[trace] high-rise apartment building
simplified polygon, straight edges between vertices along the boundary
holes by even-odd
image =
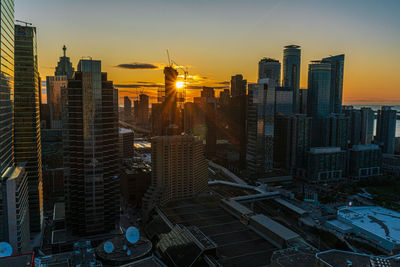
[[[14,19],[14,0],[5,0],[0,2],[0,17],[1,21],[0,28],[1,53],[0,58],[0,95],[1,93],[0,103],[0,174],[7,170],[7,168],[12,166],[13,162],[13,114],[14,92],[14,38],[15,34]]]
[[[349,175],[350,177],[358,179],[373,176],[379,175],[381,173],[382,155],[380,147],[377,145],[369,144],[371,145],[355,145],[350,149],[349,154]]]
[[[257,177],[260,178],[273,167],[273,149],[274,127],[274,113],[275,91],[275,84],[273,80],[269,79],[260,79],[257,84],[253,84],[249,85],[247,116],[247,134],[248,138],[247,149],[247,167],[248,171]]]
[[[348,138],[349,144],[350,146],[357,145],[361,144],[361,111],[357,109],[354,109],[353,106],[344,106],[342,107],[343,111],[343,114],[350,119],[347,121],[349,122],[348,127]]]
[[[148,126],[149,122],[148,123],[149,115],[149,96],[145,94],[140,94],[139,96],[139,100],[135,102],[134,110],[135,112],[136,123],[142,126]]]
[[[203,151],[203,144],[202,140],[190,135],[176,135],[174,136],[161,136],[152,138],[152,180],[150,188],[145,195],[143,200],[144,210],[148,211],[157,205],[163,205],[170,201],[185,198],[190,198],[207,189],[208,176],[207,165]]]
[[[347,150],[349,143],[349,117],[344,116],[343,114],[335,114],[333,113],[319,121],[321,123],[320,127],[319,138],[313,139],[312,147],[318,146],[331,147],[339,147],[343,150]]]
[[[15,162],[20,164],[25,163],[25,168],[28,177],[29,191],[30,226],[31,232],[41,232],[43,217],[43,189],[42,170],[40,120],[39,85],[38,60],[37,51],[36,28],[27,26],[15,25],[15,83],[14,96],[14,152]]]
[[[54,76],[67,76],[67,79],[71,79],[74,73],[74,68],[72,67],[72,63],[70,62],[70,58],[66,56],[66,51],[67,49],[65,45],[63,47],[63,57],[60,57],[58,64],[56,67]]]
[[[381,146],[383,153],[394,154],[395,135],[396,129],[396,122],[397,114],[396,110],[392,110],[390,106],[382,106],[378,111],[376,130],[376,143]]]
[[[293,112],[296,113],[298,112],[299,93],[300,77],[301,50],[299,45],[289,45],[284,47],[283,62],[283,86],[292,88],[293,92],[293,105],[294,109]]]
[[[66,217],[67,227],[73,235],[85,236],[109,232],[113,230],[119,217],[119,179],[118,118],[118,91],[113,87],[113,83],[107,80],[107,73],[101,73],[101,61],[93,60],[80,60],[77,71],[68,83],[68,87],[62,89],[64,158],[64,167],[66,210]]]
[[[1,240],[9,243],[13,249],[13,254],[27,253],[31,251],[30,244],[29,206],[28,199],[28,184],[27,175],[24,168],[24,163],[17,167],[9,167],[0,177],[0,238]]]
[[[308,179],[312,182],[320,183],[333,182],[340,180],[344,178],[346,174],[346,151],[340,149],[340,147],[317,147],[315,148],[311,148],[308,154],[308,164],[307,173]]]
[[[342,111],[342,103],[343,85],[344,63],[344,58],[345,58],[344,54],[340,54],[342,55],[338,55],[325,58],[322,59],[322,62],[329,63],[331,66],[331,76],[330,97],[330,112],[340,114]]]
[[[307,114],[307,101],[308,89],[299,89],[299,113],[303,114]]]
[[[275,83],[276,86],[280,86],[281,82],[281,64],[278,60],[270,58],[264,58],[259,61],[259,66],[258,79],[262,79],[267,78],[272,79]]]

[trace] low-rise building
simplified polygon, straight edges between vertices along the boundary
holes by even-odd
[[[349,154],[349,176],[353,178],[358,178],[356,179],[362,178],[379,175],[381,173],[381,169],[382,155],[380,147],[378,145],[374,145],[355,145],[350,149]]]

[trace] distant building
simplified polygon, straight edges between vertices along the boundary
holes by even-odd
[[[15,76],[14,81],[15,85],[14,94],[14,150],[15,162],[20,164],[25,163],[25,171],[27,171],[29,190],[30,228],[32,232],[41,232],[43,219],[43,189],[42,170],[40,120],[40,103],[39,94],[41,94],[39,87],[38,57],[37,50],[36,28],[27,26],[15,25]]]
[[[348,147],[348,138],[349,118],[341,114],[333,114],[333,113],[328,116],[320,120],[320,127],[319,137],[320,143],[315,143],[312,146],[336,147],[340,147],[342,150],[346,150]],[[317,140],[313,139],[318,142],[318,138]],[[318,133],[316,133],[318,137]]]
[[[299,113],[303,114],[307,114],[307,101],[308,89],[299,89]]]
[[[344,64],[345,54],[338,55],[329,57],[322,59],[322,62],[331,64],[331,73],[330,96],[330,105],[329,103],[331,113],[335,113],[340,114],[342,111],[342,104],[343,84]]]
[[[301,51],[300,46],[296,45],[289,45],[284,47],[283,60],[283,86],[286,87],[292,88],[293,92],[293,101],[294,113],[298,113],[299,109],[299,95],[300,75]]]
[[[54,76],[67,76],[67,79],[72,79],[72,77],[74,73],[74,68],[72,67],[72,63],[70,62],[70,58],[66,56],[66,51],[67,49],[65,45],[63,47],[63,57],[60,57],[58,64],[56,67]]]
[[[237,74],[237,75],[231,77],[231,96],[234,97],[246,95],[247,81],[248,80],[244,80],[242,75],[241,74]]]
[[[331,75],[331,64],[319,61],[314,61],[309,65],[308,82],[307,105],[307,110],[308,116],[312,117],[315,119],[326,117],[330,112],[330,97]]]
[[[126,97],[125,95],[124,100],[124,121],[127,122],[131,122],[132,118],[132,102],[127,95]]]
[[[273,155],[275,167],[287,170],[294,174],[300,175],[304,175],[307,167],[307,154],[311,145],[311,118],[303,114],[289,115],[278,114],[275,118],[274,131],[274,155]]]
[[[180,136],[161,136],[152,138],[152,181],[149,189],[143,199],[144,210],[149,211],[157,205],[163,205],[170,201],[185,198],[192,197],[207,189],[208,175],[207,164],[204,157],[202,141],[190,135],[182,135]]]
[[[282,114],[292,114],[293,112],[293,93],[291,88],[285,87],[276,87],[275,90],[275,114],[281,113]]]
[[[146,126],[147,127],[149,123],[149,96],[144,94],[140,94],[139,96],[139,100],[135,102],[134,108],[135,114],[136,123],[142,126]]]
[[[219,104],[223,106],[225,106],[229,104],[230,96],[230,94],[229,89],[224,89],[224,90],[220,92],[219,99]]]
[[[380,110],[378,110],[377,122],[376,127],[376,135],[375,142],[382,147],[382,152],[389,154],[394,154],[394,147],[396,127],[396,119],[397,114],[396,110],[392,110],[390,106],[382,106]]]
[[[47,89],[47,101],[49,105],[50,110],[51,128],[57,128],[61,129],[61,93],[61,88],[63,88],[67,87],[68,83],[68,81],[67,76],[48,76],[46,77]]]
[[[361,107],[361,144],[367,144],[365,145],[371,144],[373,139],[374,133],[374,122],[375,116],[374,111],[370,108],[363,107],[362,109]]]
[[[372,176],[376,176],[381,174],[382,157],[381,149],[376,145],[355,145],[350,149],[349,154],[349,173],[350,177],[355,178],[363,178]]]
[[[280,86],[281,82],[281,64],[278,60],[270,58],[264,58],[259,61],[259,66],[258,79],[263,79],[267,78],[272,79],[275,83],[276,86]]]
[[[307,173],[308,179],[312,182],[323,183],[341,180],[345,177],[346,165],[346,152],[339,147],[318,147],[316,148],[311,148],[308,154],[308,164]]]
[[[273,80],[269,79],[260,79],[257,84],[253,84],[249,85],[248,105],[247,114],[247,134],[248,138],[247,151],[247,167],[248,171],[257,177],[254,178],[260,178],[273,167],[273,149],[274,127],[274,113],[275,91],[275,84]]]
[[[354,109],[353,106],[343,106],[343,113],[349,118],[348,123],[348,141],[350,146],[357,145],[361,144],[361,110]]]
[[[132,130],[124,128],[119,128],[119,144],[120,148],[119,148],[121,160],[122,159],[134,158],[134,133]]]
[[[13,249],[13,254],[27,253],[31,251],[30,242],[30,233],[28,191],[29,190],[28,183],[28,179],[23,164],[17,167],[10,167],[2,174],[0,184],[0,238],[1,240],[9,243]]]
[[[107,233],[115,229],[116,223],[119,218],[119,182],[118,177],[119,171],[118,134],[118,91],[113,87],[113,83],[107,80],[107,73],[101,73],[101,61],[93,60],[80,60],[77,71],[74,75],[74,79],[69,80],[68,87],[62,89],[63,116],[64,166],[64,175],[66,187],[65,197],[66,201],[66,214],[67,228],[75,236],[86,236]]]
[[[382,169],[384,173],[395,176],[400,176],[400,155],[388,154],[383,154],[382,165]]]

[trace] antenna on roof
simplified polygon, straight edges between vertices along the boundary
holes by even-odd
[[[168,61],[168,65],[171,66],[171,62],[170,58],[169,51],[167,48],[166,52],[167,52]]]

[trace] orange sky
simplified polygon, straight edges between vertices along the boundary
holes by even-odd
[[[341,0],[331,1],[309,0],[302,1],[258,0],[241,1],[237,0],[148,0],[144,1],[132,0],[71,0],[67,1],[55,0],[18,0],[16,4],[16,19],[32,22],[37,27],[40,74],[44,80],[47,75],[52,75],[63,45],[67,45],[74,67],[82,56],[89,56],[102,61],[102,68],[116,84],[148,84],[136,89],[120,89],[120,96],[128,95],[134,96],[142,91],[155,96],[157,88],[149,89],[150,84],[163,84],[162,70],[120,69],[117,65],[138,62],[160,66],[167,63],[166,49],[170,50],[171,58],[179,64],[188,66],[189,74],[197,78],[195,85],[224,86],[231,76],[240,73],[250,82],[256,82],[258,61],[263,57],[270,57],[282,60],[283,45],[292,44],[302,45],[301,87],[307,88],[307,69],[309,61],[341,53],[346,54],[344,81],[344,104],[400,104],[400,51],[400,20],[398,16],[400,0],[386,0],[385,4],[372,0]],[[193,90],[190,96],[199,91]]]

